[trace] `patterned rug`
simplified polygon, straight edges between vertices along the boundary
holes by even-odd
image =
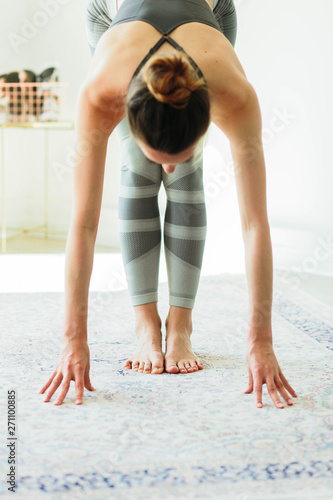
[[[193,349],[204,363],[204,370],[190,374],[142,374],[123,369],[123,363],[135,349],[134,320],[127,292],[91,292],[89,306],[89,341],[91,356],[91,380],[96,389],[94,393],[86,392],[82,406],[74,405],[74,385],[60,407],[45,403],[38,392],[54,369],[61,345],[64,294],[0,294],[3,316],[0,324],[2,344],[1,382],[2,428],[6,430],[7,390],[15,389],[17,401],[17,439],[18,476],[16,497],[30,499],[192,499],[266,500],[271,499],[333,499],[333,397],[332,383],[333,361],[333,310],[301,292],[281,275],[274,278],[273,330],[275,353],[284,374],[299,395],[292,407],[275,408],[264,385],[263,398],[264,408],[256,409],[253,395],[242,394],[248,382],[245,359],[248,300],[245,276],[224,275],[202,278],[194,315]],[[7,499],[6,475],[9,471],[8,454],[6,450],[1,459],[1,494]],[[160,286],[160,311],[163,322],[167,311],[167,289],[165,284]],[[7,434],[4,430],[1,451],[6,449]]]

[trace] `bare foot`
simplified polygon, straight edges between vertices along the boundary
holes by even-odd
[[[135,307],[136,319],[136,334],[138,338],[138,347],[134,354],[124,363],[124,368],[144,373],[161,374],[164,370],[164,363],[162,349],[162,344],[161,321],[157,311],[156,303],[151,303]]]
[[[171,373],[191,373],[203,369],[203,362],[193,353],[190,338],[192,331],[191,310],[179,307],[171,306],[166,322],[166,344],[165,367],[165,371]]]

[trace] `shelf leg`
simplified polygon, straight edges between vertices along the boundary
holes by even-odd
[[[45,131],[44,154],[44,236],[46,240],[48,237],[48,229],[49,209],[49,167],[48,163],[49,155],[49,132],[47,128]]]
[[[5,144],[4,135],[4,127],[1,127],[1,167],[0,165],[1,173],[1,249],[2,253],[6,253],[6,212],[5,191],[5,152],[4,148]]]

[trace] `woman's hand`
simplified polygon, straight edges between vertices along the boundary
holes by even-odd
[[[244,393],[251,393],[254,389],[257,408],[263,407],[262,398],[262,385],[266,383],[269,394],[274,403],[277,408],[284,408],[284,404],[280,400],[278,393],[279,392],[288,405],[294,405],[288,393],[297,398],[297,394],[287,381],[280,368],[274,352],[271,342],[264,342],[248,343],[246,358],[249,376],[249,381],[248,386]]]
[[[54,393],[61,384],[61,389],[54,404],[61,405],[69,389],[71,380],[75,381],[76,400],[75,401],[76,404],[82,404],[84,387],[91,391],[95,390],[92,385],[89,378],[90,362],[89,348],[86,340],[78,339],[65,339],[61,350],[56,368],[49,379],[44,385],[38,393],[43,394],[48,389],[43,402],[49,402]]]

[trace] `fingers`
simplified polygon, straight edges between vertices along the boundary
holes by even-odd
[[[277,391],[276,385],[273,379],[273,378],[272,374],[268,374],[266,377],[266,383],[269,394],[272,400],[277,408],[284,408],[284,404],[280,401]]]
[[[90,391],[94,391],[96,390],[92,385],[90,380],[89,371],[89,367],[90,369],[89,365],[86,369],[84,379],[84,387]]]
[[[78,362],[75,366],[74,370],[75,378],[75,387],[76,395],[75,404],[82,404],[83,399],[84,385],[84,368],[82,364]]]
[[[284,385],[290,394],[294,397],[298,397],[296,393],[292,387],[290,385],[285,377],[281,371],[280,371],[279,375]]]
[[[262,385],[266,383],[268,392],[272,400],[276,407],[281,409],[285,407],[279,398],[278,391],[289,406],[293,405],[293,402],[290,397],[286,389],[294,395],[296,393],[286,381],[285,377],[284,377],[281,372],[280,377],[282,378],[276,377],[275,382],[272,374],[266,374],[264,378],[263,374],[259,371],[255,374],[254,385],[254,389],[256,405],[258,408],[263,407],[262,398]],[[248,388],[243,393],[249,393],[253,391],[253,379],[251,376],[251,380],[249,380]]]
[[[69,374],[67,374],[65,379],[63,381],[61,388],[61,390],[55,402],[54,401],[54,405],[58,405],[62,404],[63,401],[68,392],[70,385],[71,379]]]
[[[293,404],[288,394],[284,388],[282,381],[278,378],[276,383],[274,382],[272,374],[266,374],[265,377],[260,370],[256,370],[254,377],[254,388],[255,400],[257,408],[263,408],[262,397],[262,387],[264,383],[266,383],[269,394],[272,400],[277,408],[284,408],[284,404],[280,400],[277,390],[279,391],[288,404],[292,405]],[[252,392],[253,386],[253,382],[249,380],[249,385],[247,389],[244,393]]]
[[[248,387],[242,392],[245,393],[252,393],[253,389],[253,379],[252,374],[253,373],[249,372],[249,376]]]
[[[92,386],[90,379],[90,374],[89,376],[90,368],[90,363],[89,360],[85,369],[84,376],[84,387],[88,389],[89,391],[93,391],[97,390]]]
[[[275,357],[267,358],[268,354],[257,351],[250,355],[247,359],[249,379],[248,386],[242,393],[251,393],[254,389],[255,400],[257,408],[263,407],[262,398],[262,385],[266,383],[268,392],[275,406],[280,409],[286,407],[280,398],[280,394],[288,405],[292,406],[293,402],[289,394],[297,398],[297,395],[286,379],[281,370]]]
[[[258,408],[262,408],[263,407],[262,398],[262,385],[263,383],[262,378],[259,372],[257,372],[255,376],[254,385],[254,389],[256,405]]]
[[[58,405],[62,404],[70,388],[71,379],[75,381],[75,404],[81,404],[83,399],[84,387],[91,391],[95,390],[90,381],[89,374],[90,365],[89,360],[89,350],[87,342],[78,342],[66,339],[65,338],[56,368],[49,379],[40,390],[41,394],[48,388],[44,401],[48,402],[61,384],[59,392],[54,404]]]
[[[277,389],[280,393],[281,395],[288,405],[293,405],[293,402],[286,390],[282,381],[279,377],[276,377],[275,380],[275,384]]]
[[[57,373],[57,368],[56,368],[51,376],[48,381],[44,384],[42,388],[40,389],[39,394],[43,394],[48,387],[49,387]]]
[[[61,390],[56,399],[53,405],[61,405],[63,402],[70,388],[71,376],[68,371],[62,381],[63,374],[62,376],[61,372],[55,379],[55,373],[52,376],[44,387],[45,388],[49,385],[51,380],[54,379],[54,381],[45,397],[44,402],[49,402],[52,396],[61,383]],[[89,374],[86,375],[84,385],[83,382],[83,371],[79,365],[77,365],[75,373],[76,404],[81,404],[83,399],[84,386],[91,391],[95,391],[95,389],[92,385],[89,378]]]
[[[46,394],[45,399],[44,397],[44,402],[49,402],[52,396],[57,389],[61,383],[63,377],[62,373],[59,373],[58,375],[54,377],[53,381],[49,389]]]

